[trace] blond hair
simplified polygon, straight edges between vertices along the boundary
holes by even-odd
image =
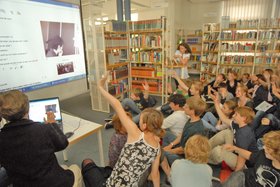
[[[246,96],[246,97],[250,98],[250,96],[248,91],[248,87],[247,86],[243,84],[239,84],[238,86],[237,84],[237,88],[240,88],[243,94],[244,92]]]
[[[146,108],[141,112],[142,122],[145,123],[146,123],[147,131],[149,131],[153,133],[159,137],[163,137],[165,133],[165,131],[161,128],[163,121],[163,116],[161,112],[156,110],[152,108]]]
[[[22,119],[29,111],[29,106],[28,97],[23,93],[18,90],[13,90],[2,93],[0,96],[0,116],[7,120],[8,121],[14,121]]]
[[[194,163],[207,163],[208,161],[208,156],[209,158],[211,148],[208,139],[204,136],[200,135],[196,134],[198,135],[193,135],[193,136],[189,138],[185,145],[185,156],[186,158]]]
[[[280,143],[280,130],[276,131],[272,131],[267,133],[263,136],[263,141],[265,146],[270,149],[269,154],[275,159],[279,162],[280,162],[280,145],[279,147]]]
[[[191,110],[194,110],[195,115],[197,116],[201,116],[205,111],[207,106],[206,102],[202,100],[199,96],[191,96],[193,97],[189,97],[186,101],[186,103]]]
[[[255,113],[252,108],[245,106],[239,106],[241,107],[237,107],[235,110],[235,112],[236,112],[241,116],[246,118],[245,123],[249,124],[250,123],[252,122],[255,116]]]

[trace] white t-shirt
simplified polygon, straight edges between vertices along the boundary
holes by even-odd
[[[166,118],[165,118],[163,122],[162,129],[167,129],[169,128],[172,133],[173,134],[177,136],[177,135],[181,134],[186,123],[189,118],[185,113],[184,111],[174,111],[173,113]]]

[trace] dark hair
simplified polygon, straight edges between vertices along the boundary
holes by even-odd
[[[179,107],[183,107],[184,106],[186,102],[186,98],[181,94],[174,94],[172,95],[168,98],[168,99],[169,102],[173,102],[175,105],[179,105]]]
[[[222,73],[218,74],[221,75],[224,81],[225,79],[226,81],[226,75]]]
[[[222,82],[217,86],[220,88],[227,88],[227,84],[223,82]]]
[[[186,43],[182,43],[178,45],[177,50],[181,49],[180,48],[180,46],[182,46],[186,48],[186,53],[190,53],[191,55],[192,52],[190,46]]]
[[[57,49],[60,44],[60,46],[63,45],[63,41],[61,37],[57,35],[47,41],[46,43],[48,44],[48,50],[53,49]]]

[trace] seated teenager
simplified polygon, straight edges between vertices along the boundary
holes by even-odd
[[[209,163],[214,164],[219,164],[224,160],[228,166],[233,170],[237,171],[241,169],[245,166],[245,162],[246,160],[240,157],[235,154],[228,151],[222,149],[222,145],[227,144],[233,144],[239,147],[253,152],[257,150],[256,139],[253,131],[248,124],[252,121],[254,116],[254,112],[251,108],[243,106],[235,108],[235,113],[233,116],[233,120],[229,119],[221,110],[219,100],[217,96],[211,95],[212,98],[215,104],[215,107],[221,121],[230,126],[232,130],[229,129],[223,130],[218,133],[213,137],[209,141],[212,149],[210,154]]]
[[[253,108],[253,102],[250,98],[249,94],[248,93],[248,89],[247,87],[242,85],[238,85],[236,89],[236,97],[232,99],[233,101],[237,102],[238,106],[246,106],[252,108]]]
[[[173,139],[169,139],[169,142],[164,143],[168,146],[163,147],[165,154],[167,158],[170,165],[177,159],[182,158],[184,158],[184,148],[187,141],[192,135],[197,134],[203,134],[205,133],[205,129],[203,125],[203,123],[200,117],[205,110],[206,106],[206,103],[200,97],[194,96],[189,98],[188,98],[184,107],[185,114],[189,116],[190,120],[186,123],[184,127],[183,132]]]
[[[146,108],[154,106],[155,102],[153,98],[150,96],[149,95],[149,86],[147,81],[146,80],[144,84],[142,84],[144,91],[143,91],[139,88],[135,88],[132,92],[130,98],[124,98],[121,103],[123,108],[127,111],[131,113],[133,117],[133,121],[137,124],[139,123],[140,115],[141,111],[142,111]],[[109,122],[105,124],[105,128],[107,129],[109,128],[113,128],[113,125],[111,119]]]
[[[206,128],[210,126],[209,125],[212,127],[214,127],[210,129],[216,128],[213,130],[214,132],[223,130],[229,128],[229,125],[224,123],[219,119],[212,113],[210,112],[206,112],[203,117],[202,120],[206,121],[208,124],[206,127],[204,122],[204,125]],[[237,106],[237,103],[231,100],[227,100],[222,106],[221,109],[224,114],[230,119],[232,119],[233,115],[234,115],[234,111]]]
[[[248,73],[244,73],[243,72],[242,77],[239,82],[240,84],[246,86],[248,89],[249,90],[253,88],[254,87],[254,83],[253,85],[251,78],[250,80],[250,74]]]
[[[160,183],[159,172],[157,166],[159,165],[158,161],[160,157],[160,139],[164,134],[164,130],[161,128],[163,120],[162,114],[158,111],[152,108],[148,108],[142,111],[140,117],[140,130],[137,126],[126,113],[119,100],[112,96],[103,88],[109,74],[105,74],[107,75],[98,82],[98,87],[101,93],[114,109],[127,133],[127,141],[122,150],[118,160],[113,170],[107,168],[99,167],[93,161],[88,159],[83,161],[82,166],[82,171],[86,187],[93,186],[140,186],[139,182],[148,169],[152,167],[151,175],[150,175],[154,185],[158,187]]]
[[[20,186],[61,187],[70,187],[75,186],[79,187],[82,185],[80,168],[76,165],[70,166],[70,170],[66,170],[59,166],[55,153],[64,149],[68,146],[68,140],[56,123],[54,114],[51,112],[47,112],[47,117],[46,124],[41,124],[28,119],[29,107],[28,97],[23,93],[17,90],[11,90],[0,95],[0,111],[1,115],[7,122],[1,130],[0,137],[0,163],[6,170],[10,180],[14,186]]]
[[[205,95],[209,94],[208,93],[208,87],[211,86],[211,88],[217,91],[218,91],[219,86],[221,83],[225,83],[226,79],[226,76],[222,73],[220,74],[218,74],[215,79],[214,81],[213,79],[213,81],[209,83],[205,86],[204,87],[202,94]]]
[[[228,179],[223,185],[223,187],[231,187],[235,186],[242,187],[253,187],[270,186],[276,187],[280,186],[280,153],[279,149],[280,141],[280,131],[272,131],[266,134],[265,134],[263,139],[264,145],[264,150],[256,152],[251,152],[247,150],[231,145],[225,145],[224,148],[229,151],[233,151],[237,153],[241,157],[249,161],[255,165],[253,167],[232,173]]]
[[[210,151],[210,145],[207,138],[201,135],[194,135],[188,139],[184,148],[185,158],[176,160],[172,165],[170,175],[172,187],[184,187],[189,186],[210,187],[212,184],[212,169],[207,164]]]
[[[185,105],[186,101],[185,97],[183,95],[179,94],[173,94],[175,95],[171,95],[168,100],[170,104],[169,104],[171,108],[174,112],[166,118],[164,119],[162,127],[163,129],[167,129],[165,136],[163,138],[163,146],[167,146],[170,138],[173,140],[174,139],[179,135],[181,134],[186,123],[189,118],[188,117],[185,113],[183,107]]]
[[[112,119],[113,124],[115,131],[110,140],[108,153],[109,161],[109,165],[112,169],[114,167],[118,159],[122,149],[127,141],[127,134],[126,130],[121,123],[121,122],[118,116],[116,115],[114,115]],[[129,113],[126,114],[131,118],[132,118],[131,114]]]
[[[237,73],[234,71],[229,71],[227,75],[227,82],[226,80],[227,90],[231,93],[232,93],[233,96],[235,96],[236,92],[237,84],[238,86],[238,81],[236,80],[237,78]]]

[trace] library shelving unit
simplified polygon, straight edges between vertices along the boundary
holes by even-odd
[[[127,93],[129,89],[129,65],[128,57],[129,52],[128,41],[127,22],[112,21],[108,21],[98,25],[92,26],[88,26],[88,30],[86,35],[87,53],[88,55],[92,55],[88,59],[88,69],[89,81],[90,93],[91,97],[92,109],[105,112],[110,112],[109,103],[101,95],[97,87],[97,83],[100,78],[108,71],[110,72],[108,82],[107,80],[106,88],[109,92],[117,98],[121,99],[127,96]]]
[[[201,70],[200,74],[201,78],[206,80],[209,81],[213,79],[216,75],[218,63],[219,55],[219,46],[220,24],[218,23],[208,23],[203,25],[202,35],[202,39],[201,60]]]
[[[190,47],[192,52],[190,59],[188,63],[188,72],[190,76],[191,79],[199,79],[201,66],[200,62],[202,49],[202,32],[201,30],[197,30],[196,32],[195,30],[195,34],[191,34],[187,35],[186,42]]]
[[[163,96],[164,78],[164,63],[166,56],[166,46],[165,41],[166,21],[165,17],[160,19],[158,19],[139,21],[129,22],[129,39],[130,57],[131,79],[130,84],[131,88],[139,88],[143,89],[142,84],[146,79],[148,83],[150,88],[150,94],[161,96]]]
[[[280,61],[280,18],[275,19],[267,19],[245,20],[239,20],[235,22],[230,22],[228,28],[219,28],[213,32],[211,28],[212,24],[205,24],[203,29],[208,32],[203,32],[201,69],[202,75],[206,74],[214,77],[218,73],[226,73],[230,70],[233,70],[240,75],[244,73],[256,74],[261,73],[263,69],[269,68],[274,69]],[[211,66],[216,66],[212,68]]]

